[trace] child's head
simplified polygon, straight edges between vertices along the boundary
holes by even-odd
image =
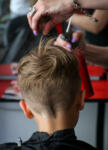
[[[76,102],[76,98],[80,92],[81,85],[81,81],[79,72],[78,67],[78,63],[76,58],[73,53],[71,53],[67,51],[63,48],[58,46],[55,46],[53,40],[50,40],[42,42],[41,40],[39,47],[33,50],[27,55],[22,58],[19,64],[18,71],[18,81],[23,97],[30,108],[33,112],[35,115],[35,113],[40,115],[42,114],[46,114],[52,117],[52,118],[57,116],[57,112],[67,112]]]

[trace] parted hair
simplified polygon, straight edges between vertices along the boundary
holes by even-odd
[[[23,97],[31,107],[36,113],[42,113],[44,112],[49,114],[50,115],[56,116],[56,112],[61,111],[65,111],[74,103],[76,95],[80,89],[81,83],[79,71],[78,66],[78,62],[73,52],[69,52],[65,49],[61,47],[57,46],[54,45],[54,39],[52,39],[45,41],[41,41],[38,47],[34,49],[21,59],[18,66],[18,81]]]

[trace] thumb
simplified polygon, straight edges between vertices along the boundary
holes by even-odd
[[[73,33],[72,38],[72,43],[79,42],[83,39],[84,39],[84,35],[83,32],[79,31],[77,31]]]
[[[86,43],[84,37],[84,33],[80,31],[76,31],[78,32],[74,32],[72,38],[72,43],[78,42],[79,44],[79,48],[83,50],[87,49],[86,48]]]

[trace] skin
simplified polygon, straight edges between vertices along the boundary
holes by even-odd
[[[84,99],[85,93],[83,90],[81,93],[81,91],[77,93],[76,99],[74,105],[69,109],[66,111],[60,111],[56,113],[56,118],[54,118],[48,114],[43,112],[40,114],[37,113],[33,111],[33,109],[28,105],[26,101],[20,101],[20,105],[26,117],[30,119],[34,118],[38,126],[39,130],[39,131],[44,132],[48,132],[46,133],[51,134],[54,132],[58,130],[61,130],[70,128],[74,128],[77,123],[79,117],[79,113],[84,107]],[[107,61],[108,55],[108,47],[99,47],[88,44],[85,43],[84,36],[82,32],[78,31],[73,34],[73,38],[78,42],[78,41],[83,44],[81,44],[81,49],[85,50],[85,54],[88,60],[97,64],[99,64],[103,66],[107,66],[108,67]],[[69,43],[65,41],[62,40],[60,36],[59,36],[54,44],[60,46],[64,47],[64,48],[70,52],[72,51],[70,47],[68,50],[67,46]],[[104,62],[102,61],[103,59],[104,61]],[[106,63],[105,61],[106,59]],[[43,125],[44,123],[44,127]]]
[[[26,117],[30,119],[34,118],[34,119],[38,126],[39,131],[42,132],[47,132],[48,134],[52,134],[56,131],[58,130],[62,130],[66,129],[73,128],[76,126],[79,116],[79,112],[84,108],[84,102],[85,92],[84,90],[82,91],[78,91],[77,95],[76,96],[75,102],[68,110],[64,111],[63,110],[61,111],[56,112],[56,118],[51,116],[51,115],[47,113],[42,111],[42,113],[40,114],[37,113],[33,111],[33,110],[26,101],[27,100],[23,101],[20,101],[20,106],[22,109]],[[62,40],[61,40],[60,36],[59,36],[54,44],[60,46],[64,47],[67,51],[67,45],[68,43]],[[72,49],[68,49],[69,52],[71,52],[70,50]],[[44,123],[44,127],[43,125]]]
[[[73,33],[73,37],[75,40],[75,42],[79,42],[80,48],[81,49],[84,51],[85,55],[85,56],[88,61],[101,66],[107,68],[108,68],[108,47],[96,46],[91,44],[87,44],[85,41],[83,32],[79,31]],[[59,37],[61,36],[59,36],[55,43],[57,45],[62,46],[68,50],[69,51],[72,51],[71,48],[69,50],[68,49],[68,47],[67,49],[69,43],[65,41],[64,41]]]
[[[89,44],[86,44],[86,48],[85,53],[87,60],[93,63],[101,66],[107,69],[108,69],[108,47],[101,47]]]
[[[87,44],[85,41],[83,32],[79,31],[75,33],[74,33],[73,37],[77,40],[75,41],[78,41],[83,44],[80,45],[82,45],[81,49],[84,50],[86,59],[91,62],[95,64],[99,65],[106,68],[107,70],[108,66],[108,47],[96,46],[91,44]]]
[[[84,8],[98,9],[108,9],[108,1],[106,0],[91,0],[93,1],[89,0],[78,0],[81,6]]]
[[[41,20],[44,17],[48,16],[50,17],[49,20],[46,21],[43,30],[43,34],[48,34],[50,31],[55,25],[60,23],[66,20],[73,14],[74,10],[74,5],[72,0],[53,0],[55,1],[47,0],[38,0],[35,4],[35,8],[36,12],[31,17],[29,14],[27,15],[29,24],[33,31],[36,31],[38,34],[40,29],[41,23],[40,19]],[[91,0],[78,0],[79,3],[82,8],[86,8],[101,9],[108,9],[108,1],[106,0],[92,0],[92,3]]]
[[[33,16],[27,15],[30,27],[31,27],[33,31],[37,31],[37,33],[39,33],[40,27],[40,20],[44,17],[48,16],[50,17],[49,21],[47,21],[43,29],[43,34],[48,34],[53,27],[57,24],[62,22],[66,20],[72,15],[73,11],[73,5],[72,0],[66,0],[68,1],[60,0],[59,1],[57,0],[52,1],[48,0],[38,0],[36,4],[34,5],[35,7],[36,12]]]
[[[20,101],[20,106],[22,109],[26,117],[30,119],[34,118],[34,119],[36,122],[38,126],[40,132],[47,132],[48,134],[52,134],[56,131],[58,130],[62,130],[72,128],[74,128],[78,120],[80,109],[81,111],[84,107],[84,100],[85,92],[83,91],[79,91],[76,97],[76,99],[74,105],[69,109],[66,111],[60,111],[56,113],[56,118],[54,118],[48,114],[43,112],[40,114],[37,113],[32,110],[32,108],[30,108],[26,101]],[[44,123],[44,127],[43,125]]]
[[[72,20],[72,25],[76,26],[82,29],[90,32],[96,34],[98,34],[105,28],[108,23],[108,10],[97,10],[93,13],[92,17],[98,19],[98,22],[94,22],[88,17],[84,15],[74,14],[73,13]]]

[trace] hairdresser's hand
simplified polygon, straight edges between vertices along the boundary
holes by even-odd
[[[74,32],[72,36],[72,41],[71,39],[72,43],[78,42],[79,44],[80,49],[86,50],[84,49],[86,49],[86,45],[83,32],[80,31]],[[59,35],[58,38],[57,38],[55,43],[53,44],[60,46],[64,48],[70,52],[72,51],[71,44],[69,42],[65,41],[61,38],[61,35]]]
[[[48,16],[50,17],[50,20],[45,23],[43,30],[43,34],[48,34],[50,31],[55,25],[60,23],[64,21],[65,20],[66,20],[72,15],[74,8],[73,1],[71,0],[38,0],[36,4],[35,3],[35,8],[36,12],[33,16],[27,15],[30,27],[32,28],[32,30],[38,33],[39,33],[40,28],[41,24],[41,22],[40,24],[42,18]]]

